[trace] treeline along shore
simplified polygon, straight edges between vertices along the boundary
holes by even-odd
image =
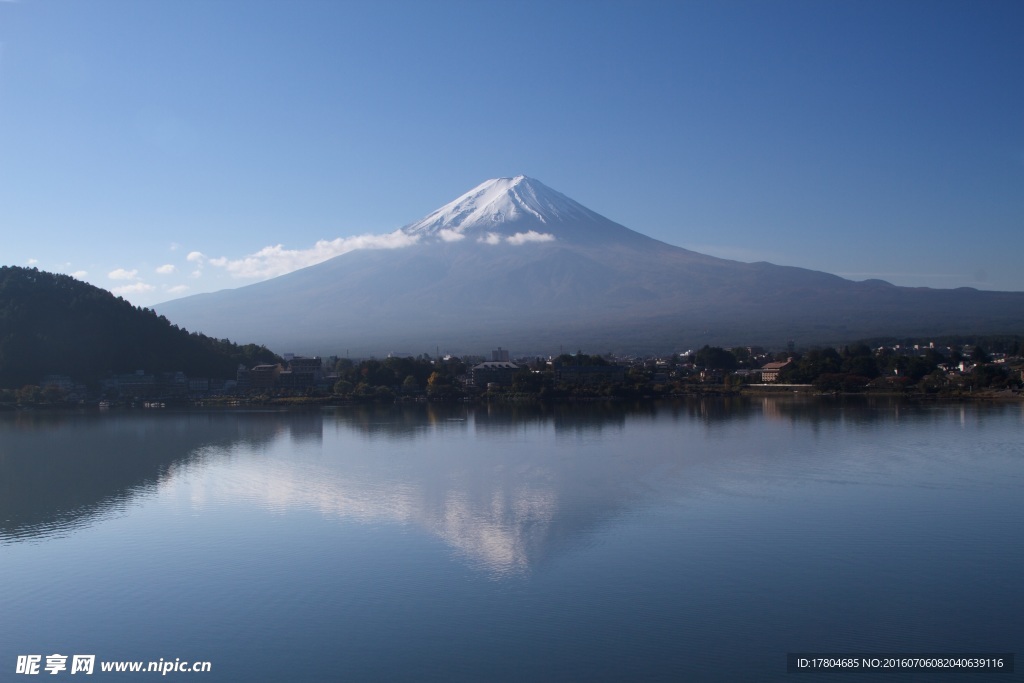
[[[478,356],[397,356],[363,359],[304,357],[273,358],[253,366],[239,364],[233,379],[190,377],[179,371],[152,375],[139,371],[83,385],[66,376],[51,375],[39,383],[0,390],[0,404],[8,408],[83,405],[162,407],[170,405],[305,405],[386,402],[506,400],[595,400],[671,398],[675,396],[774,393],[896,395],[919,399],[1021,399],[1024,380],[1024,360],[1019,337],[991,337],[964,342],[958,339],[924,343],[907,340],[876,340],[835,347],[767,351],[758,347],[705,347],[696,351],[647,357],[579,353],[509,359],[507,351],[494,351],[490,361]]]

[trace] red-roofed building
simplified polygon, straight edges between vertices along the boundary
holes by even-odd
[[[761,380],[765,383],[772,383],[778,381],[779,375],[783,368],[788,367],[792,362],[792,358],[790,358],[782,362],[774,362],[768,363],[761,368]]]

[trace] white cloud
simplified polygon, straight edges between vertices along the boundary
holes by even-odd
[[[496,245],[504,242],[512,245],[517,246],[530,242],[547,242],[555,240],[555,236],[549,233],[539,233],[533,230],[529,230],[531,231],[516,233],[512,236],[504,237],[497,233],[489,232],[484,237],[478,238],[478,242],[492,245]]]
[[[119,268],[108,273],[108,278],[115,280],[135,280],[138,274],[138,269],[128,270]]]
[[[452,229],[440,229],[437,234],[444,242],[453,242],[462,240],[466,237],[464,234]]]
[[[525,232],[516,233],[505,240],[510,244],[515,245],[521,245],[530,242],[547,242],[555,240],[555,235],[548,233],[539,233],[533,230]]]
[[[116,295],[121,296],[146,293],[153,291],[155,287],[143,282],[139,282],[129,285],[112,288],[111,292]]]
[[[73,277],[80,280],[84,280],[88,276],[88,272],[83,270],[78,270],[69,274]]]
[[[163,275],[167,275],[172,274],[176,272],[176,267],[172,264],[166,264],[160,266],[156,269],[156,273]]]
[[[197,279],[201,277],[202,277],[203,273],[201,269],[197,269],[193,271],[192,271],[190,275],[193,278]]]
[[[201,252],[197,251],[192,251],[186,256],[186,260],[190,262],[198,263],[202,263],[205,259],[205,255]]]
[[[322,262],[339,255],[359,249],[384,249],[401,248],[415,244],[419,239],[419,235],[410,235],[400,230],[381,235],[365,235],[329,240],[320,240],[310,249],[291,250],[279,245],[265,247],[259,251],[239,259],[230,259],[223,257],[207,260],[210,265],[225,269],[232,277],[249,279],[274,277]]]
[[[175,242],[171,242],[169,246],[170,251],[177,251],[181,246],[179,243]]]
[[[39,263],[38,259],[33,258],[29,258],[27,261],[27,265],[31,266],[35,265]]]
[[[178,294],[186,292],[190,289],[187,285],[182,284],[180,285],[173,286],[166,289],[167,292],[173,294]]]

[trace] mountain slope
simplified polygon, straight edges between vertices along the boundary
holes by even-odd
[[[523,352],[549,352],[559,346],[635,351],[658,350],[706,343],[723,344],[842,341],[865,336],[1019,331],[1024,325],[1024,293],[899,288],[880,281],[855,282],[807,269],[723,260],[665,244],[606,219],[535,180],[520,176],[488,181],[402,230],[418,238],[415,245],[401,249],[354,251],[300,271],[246,287],[172,301],[157,308],[171,319],[214,335],[258,340],[282,351],[362,354],[441,349],[456,352],[480,352],[499,344]]]
[[[180,329],[150,310],[138,308],[106,291],[66,276],[17,267],[0,267],[0,387],[12,388],[38,383],[45,374],[65,374],[82,381],[91,381],[116,373],[127,373],[141,369],[151,372],[182,371],[196,377],[233,377],[238,364],[277,359],[270,351],[253,346],[242,347]]]

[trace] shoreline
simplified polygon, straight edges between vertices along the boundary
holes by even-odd
[[[543,404],[566,403],[609,403],[632,402],[648,403],[696,398],[774,398],[813,399],[817,400],[859,398],[899,399],[911,403],[1003,403],[1024,402],[1024,391],[1005,390],[947,394],[935,394],[900,392],[823,392],[815,390],[812,385],[759,385],[732,389],[716,389],[660,394],[642,394],[634,396],[540,396],[528,394],[490,393],[457,397],[397,397],[392,400],[357,400],[335,396],[289,397],[285,396],[215,397],[200,399],[166,399],[151,401],[86,402],[73,404],[0,404],[0,412],[82,410],[102,412],[127,410],[154,411],[187,409],[232,410],[258,407],[285,408],[338,407],[377,405],[445,404],[483,405],[491,403],[536,403]]]

